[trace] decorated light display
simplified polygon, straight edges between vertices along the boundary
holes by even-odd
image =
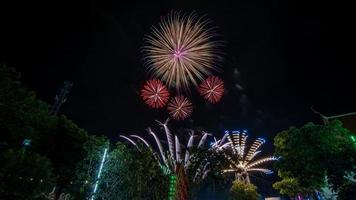
[[[227,169],[222,172],[227,173],[234,173],[236,180],[245,182],[250,183],[250,173],[257,172],[261,172],[267,174],[273,173],[271,170],[261,167],[261,165],[271,161],[277,160],[277,158],[272,156],[256,159],[256,156],[261,153],[260,148],[265,142],[265,140],[261,138],[257,138],[246,152],[246,143],[248,136],[246,131],[226,131],[224,137],[220,140],[216,141],[212,146],[219,151],[229,151],[225,155],[230,164],[228,169]]]
[[[175,97],[168,103],[168,107],[167,108],[169,112],[173,119],[180,120],[184,119],[190,116],[192,112],[193,109],[192,104],[189,99],[181,95]]]
[[[224,93],[224,84],[222,80],[218,77],[214,76],[209,76],[199,87],[199,92],[202,97],[209,102],[214,104],[215,103],[219,102],[222,97]]]
[[[203,17],[199,17],[194,13],[187,15],[182,15],[178,12],[172,12],[167,16],[162,18],[158,26],[152,27],[152,33],[145,37],[145,43],[143,47],[144,57],[145,63],[155,77],[160,79],[167,84],[169,88],[174,88],[179,92],[182,88],[189,90],[189,84],[197,85],[197,80],[203,81],[205,76],[210,75],[212,71],[218,71],[217,65],[220,61],[219,57],[220,51],[218,51],[219,41],[214,40],[216,35],[214,27],[210,26],[211,22]]]
[[[100,161],[100,166],[98,172],[95,183],[92,194],[90,200],[94,200],[96,192],[97,192],[98,187],[102,171],[107,155],[107,153],[108,149],[106,148],[105,147],[104,151],[101,162]]]
[[[177,179],[176,175],[172,174],[169,177],[169,187],[168,200],[173,200],[175,199],[176,191],[176,183]]]
[[[169,99],[169,93],[165,85],[160,81],[156,79],[152,79],[154,80],[148,80],[141,91],[141,96],[145,103],[151,107],[154,108],[160,108],[164,107],[167,103]]]
[[[173,135],[170,130],[168,126],[169,119],[164,123],[157,121],[159,125],[163,128],[166,137],[166,141],[168,148],[166,148],[162,145],[161,141],[155,132],[150,128],[147,129],[148,133],[152,136],[155,141],[158,148],[158,153],[153,149],[146,140],[141,137],[136,135],[132,135],[128,136],[121,135],[119,136],[123,138],[138,148],[140,148],[134,140],[142,142],[147,147],[151,150],[154,156],[165,174],[171,176],[169,177],[175,176],[175,187],[173,183],[173,178],[170,179],[170,184],[169,191],[170,196],[175,195],[175,199],[186,200],[187,198],[188,183],[186,175],[186,170],[191,165],[189,161],[191,157],[190,151],[194,145],[194,139],[195,135],[192,133],[187,142],[187,145],[183,147],[177,135]],[[204,132],[198,143],[197,148],[202,148],[204,145],[209,134]],[[207,168],[202,168],[196,172],[195,177],[199,177],[204,178],[206,173]],[[206,164],[202,162],[201,166],[206,166]],[[174,193],[170,192],[174,190]]]

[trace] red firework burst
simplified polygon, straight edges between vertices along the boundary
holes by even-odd
[[[218,77],[214,76],[209,76],[199,87],[199,91],[201,96],[209,102],[214,104],[215,103],[219,102],[224,92],[224,84],[222,80]]]
[[[181,95],[179,95],[171,99],[171,100],[168,104],[168,108],[167,108],[169,112],[172,117],[173,118],[177,120],[182,120],[188,117],[189,117],[192,112],[193,106],[192,108],[192,104],[189,99]]]
[[[169,98],[169,93],[166,87],[161,81],[154,79],[152,80],[148,80],[141,91],[141,96],[146,104],[154,108],[160,108],[164,107],[167,103]]]

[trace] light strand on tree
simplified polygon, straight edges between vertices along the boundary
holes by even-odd
[[[175,199],[176,191],[176,179],[177,179],[176,175],[172,174],[169,177],[169,187],[168,200],[173,200]]]
[[[105,148],[104,151],[102,159],[100,165],[96,180],[95,185],[93,190],[92,195],[90,199],[90,200],[94,200],[95,196],[96,191],[97,193],[97,187],[98,189],[99,182],[103,167],[104,163],[105,162],[108,149],[109,148]]]
[[[255,161],[247,165],[246,168],[251,168],[253,167],[269,161],[272,161],[279,160],[275,157],[266,157],[268,158],[263,158]]]
[[[250,182],[249,178],[250,172],[261,172],[267,174],[273,173],[271,170],[259,167],[261,165],[270,161],[279,160],[275,157],[268,157],[256,160],[256,156],[261,153],[260,149],[261,145],[265,143],[265,140],[261,138],[257,138],[248,149],[246,143],[248,136],[246,130],[237,131],[226,131],[223,139],[219,142],[217,144],[214,148],[216,151],[220,151],[226,147],[230,149],[229,153],[233,155],[225,154],[225,157],[230,164],[228,169],[223,170],[223,173],[235,173],[236,180],[242,180],[248,183]],[[225,144],[225,136],[228,140]]]
[[[258,139],[254,141],[254,142],[250,148],[247,154],[246,161],[250,161],[257,153],[256,152],[261,146],[261,145],[265,143],[265,140],[261,138],[258,138]]]

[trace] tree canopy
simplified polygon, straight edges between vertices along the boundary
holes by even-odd
[[[168,177],[163,174],[163,172],[149,149],[145,148],[140,148],[141,150],[118,143],[115,148],[110,151],[101,179],[101,182],[99,186],[100,194],[97,195],[98,199],[113,200],[127,200],[125,199],[136,200],[146,199],[149,200],[160,200],[167,199],[168,189]]]
[[[2,151],[0,158],[3,161],[0,170],[6,171],[7,169],[4,163],[8,163],[14,166],[22,166],[29,174],[41,175],[35,172],[39,168],[52,174],[57,179],[55,181],[60,194],[62,189],[68,186],[73,178],[76,165],[86,155],[82,145],[88,140],[89,135],[86,131],[80,128],[64,115],[56,116],[49,115],[49,105],[45,102],[39,99],[34,92],[21,85],[20,78],[20,74],[15,70],[0,63],[0,151]],[[19,152],[24,148],[22,143],[25,139],[31,142],[26,147],[26,155],[24,160],[17,160],[8,155],[17,156],[15,152]],[[39,162],[33,166],[31,162],[25,162],[28,157],[33,157],[33,163]],[[16,191],[14,187],[13,193],[19,193],[22,188]],[[26,191],[22,194],[26,197]],[[2,182],[5,186],[8,183]],[[41,167],[40,162],[44,162]]]
[[[197,198],[197,193],[201,190],[203,186],[208,184],[212,186],[214,190],[223,190],[226,184],[225,176],[222,173],[223,171],[229,163],[223,152],[210,151],[208,147],[198,149],[198,148],[191,149],[190,152],[192,156],[189,161],[190,164],[187,170],[187,175],[189,183],[189,191],[190,199],[194,199]]]
[[[232,185],[231,189],[230,190],[231,196],[231,200],[257,200],[261,197],[260,196],[257,192],[257,187],[252,184],[250,184],[235,180]]]
[[[45,199],[46,193],[51,190],[55,183],[55,179],[52,168],[51,162],[47,158],[40,155],[36,153],[30,152],[26,152],[25,149],[9,149],[2,152],[0,159],[0,199],[23,199],[30,200],[39,199]]]
[[[281,132],[275,137],[274,142],[276,154],[280,158],[276,166],[279,171],[279,176],[283,179],[279,182],[275,183],[274,187],[279,190],[282,194],[294,195],[297,193],[305,194],[322,188],[325,184],[325,176],[328,176],[328,181],[334,189],[339,188],[342,184],[346,182],[345,175],[349,172],[355,170],[355,158],[356,150],[350,139],[350,133],[347,129],[343,128],[341,122],[337,121],[333,121],[326,125],[318,125],[309,123],[300,128],[291,127],[287,130]],[[294,188],[290,188],[290,184],[294,185]]]

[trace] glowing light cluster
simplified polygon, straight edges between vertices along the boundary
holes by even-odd
[[[224,84],[222,80],[218,77],[214,76],[209,76],[199,87],[199,91],[201,96],[206,100],[209,102],[214,104],[220,101],[224,93]]]
[[[238,156],[242,158],[245,154],[246,142],[248,136],[247,135],[245,132],[236,131],[232,131],[232,134],[230,135],[228,135],[228,140],[231,141],[232,149]]]
[[[160,108],[164,107],[167,103],[170,95],[165,85],[160,81],[156,79],[152,79],[154,80],[148,80],[141,91],[141,96],[146,104],[154,108]]]
[[[266,162],[271,161],[277,160],[277,158],[273,157],[265,157],[267,158],[263,158],[255,161],[248,164],[249,163],[245,163],[246,168],[249,169],[256,166]]]
[[[194,138],[196,138],[195,134],[191,134],[189,138],[186,146],[182,145],[178,137],[178,136],[172,134],[168,126],[168,118],[165,123],[158,121],[157,122],[163,129],[165,133],[166,138],[166,142],[168,146],[167,151],[163,146],[160,139],[154,131],[150,128],[147,129],[148,132],[154,139],[158,148],[158,154],[156,153],[146,140],[141,137],[136,135],[132,135],[128,136],[120,135],[120,137],[126,140],[138,148],[137,143],[133,140],[137,140],[143,143],[147,147],[156,155],[161,155],[156,158],[163,170],[167,174],[174,173],[178,164],[182,164],[185,168],[190,165],[189,160],[192,157],[189,151],[194,145]],[[204,132],[203,131],[203,135],[200,139],[197,145],[197,148],[203,148],[209,134]]]
[[[125,136],[121,135],[120,136],[135,146],[140,150],[140,148],[135,141],[137,140],[141,142],[148,147],[157,161],[161,168],[164,174],[170,176],[169,199],[187,199],[188,184],[186,174],[186,170],[191,165],[190,161],[193,155],[190,152],[194,145],[194,139],[196,136],[192,133],[190,136],[186,146],[182,145],[177,135],[173,135],[168,127],[168,118],[165,123],[157,121],[159,125],[163,128],[166,136],[166,140],[165,143],[169,146],[166,149],[162,144],[160,139],[154,131],[150,128],[147,129],[148,132],[154,139],[158,148],[157,152],[153,149],[145,139],[136,135]],[[207,166],[209,163],[205,160],[200,163],[201,167],[199,167],[194,176],[193,181],[196,181],[200,179],[204,179],[209,170]],[[203,131],[203,135],[200,139],[198,143],[197,148],[202,148],[204,145],[209,134],[204,132]]]
[[[102,171],[107,155],[107,153],[108,149],[106,148],[105,147],[104,151],[100,165],[96,179],[96,180],[93,190],[92,195],[90,199],[90,200],[94,200],[95,199],[95,195],[97,191],[99,183],[99,182],[101,175]]]
[[[175,199],[176,191],[176,185],[177,177],[173,174],[169,176],[169,189],[168,198],[169,200],[173,200]]]
[[[152,33],[145,37],[145,44],[143,48],[145,63],[155,77],[160,79],[167,84],[169,88],[174,88],[178,91],[183,88],[189,90],[189,85],[191,84],[197,85],[197,79],[202,81],[206,75],[210,75],[212,71],[217,70],[217,63],[219,55],[219,51],[217,51],[218,41],[214,41],[215,29],[210,26],[210,21],[202,17],[197,17],[197,15],[193,13],[187,16],[182,15],[178,12],[172,12],[167,16],[161,18],[161,21],[158,26],[152,27]]]
[[[182,120],[190,116],[192,112],[193,109],[192,104],[189,99],[181,95],[174,97],[168,104],[168,108],[167,108],[169,112],[172,117],[173,118],[177,120]]]
[[[249,174],[253,172],[261,172],[267,174],[274,173],[270,170],[265,168],[260,167],[261,165],[271,161],[277,160],[277,157],[267,157],[255,160],[256,156],[262,151],[258,151],[265,142],[265,140],[261,138],[257,138],[252,144],[249,148],[247,152],[245,151],[246,147],[246,142],[248,137],[247,132],[243,130],[244,131],[226,131],[224,137],[220,140],[215,143],[215,149],[219,151],[230,149],[230,154],[225,154],[226,158],[230,163],[229,169],[222,171],[225,173],[235,173],[235,179],[243,181],[250,183]],[[228,142],[225,143],[226,137]]]
[[[261,139],[263,138],[259,138],[255,140],[251,146],[246,156],[246,161],[249,161],[253,159],[257,154],[261,152],[262,151],[257,151],[261,146],[261,145],[265,143],[265,140]]]
[[[356,137],[352,135],[351,137],[350,135],[351,140],[355,143],[353,144],[356,144]]]

